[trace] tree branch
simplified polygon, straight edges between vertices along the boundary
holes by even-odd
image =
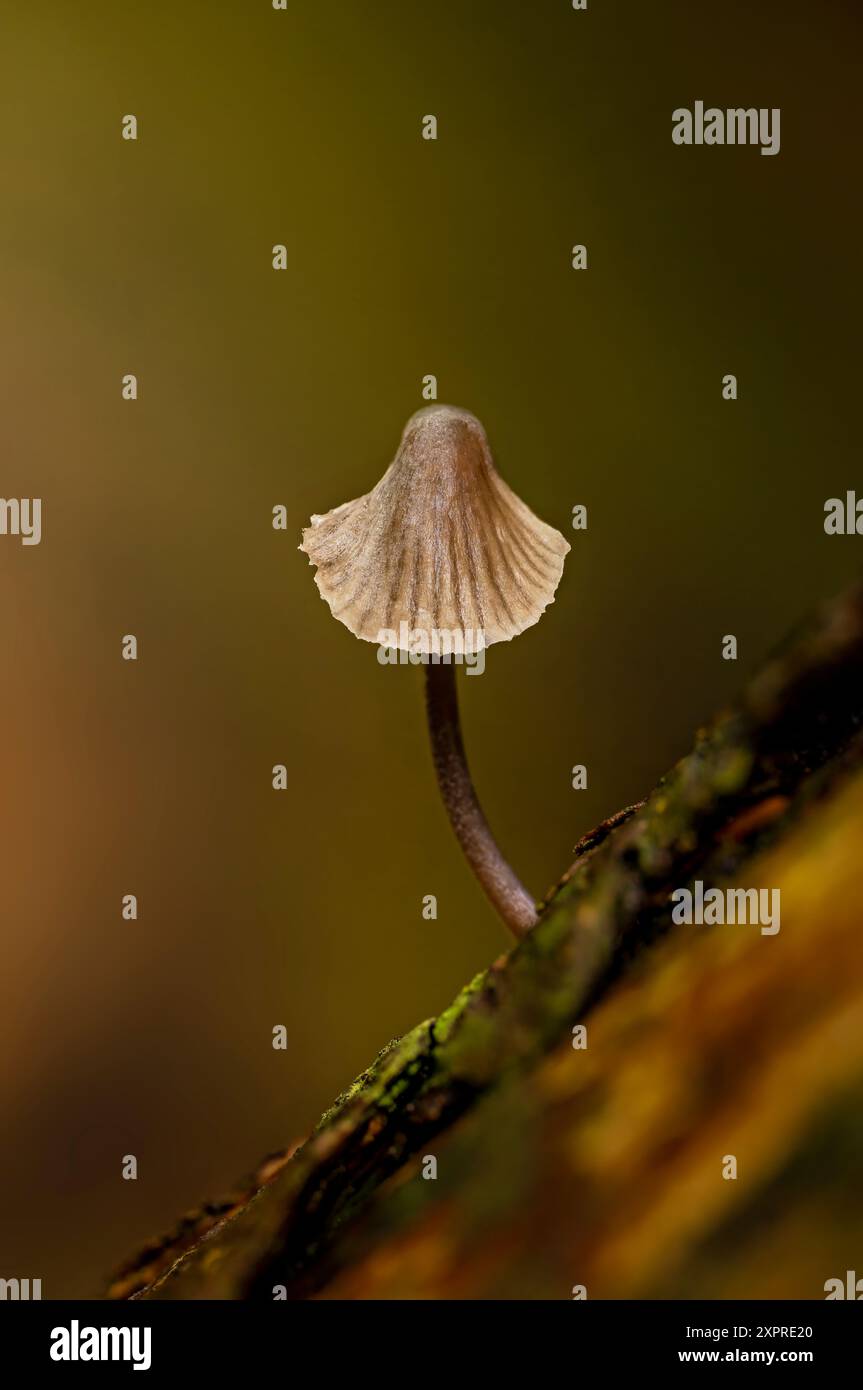
[[[128,1263],[114,1278],[109,1297],[272,1298],[273,1285],[284,1285],[289,1297],[304,1297],[324,1286],[336,1267],[336,1250],[386,1180],[493,1091],[529,1076],[598,1002],[619,989],[633,962],[670,930],[669,893],[697,877],[707,884],[734,880],[765,847],[781,845],[817,814],[863,760],[863,588],[857,587],[823,610],[754,679],[737,705],[721,714],[642,806],[619,814],[580,843],[577,859],[545,906],[539,923],[515,948],[467,986],[446,1011],[385,1048],[370,1068],[331,1106],[308,1141],[286,1161],[276,1160],[230,1196],[227,1207],[188,1218],[181,1229]]]

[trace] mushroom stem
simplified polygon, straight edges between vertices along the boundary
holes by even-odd
[[[468,861],[487,896],[507,927],[519,938],[525,935],[538,920],[535,901],[521,883],[499,849],[478,800],[467,763],[460,726],[455,668],[452,663],[435,663],[428,661],[425,665],[427,714],[434,764],[441,794],[452,826]]]

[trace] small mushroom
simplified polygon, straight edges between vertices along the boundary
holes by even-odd
[[[535,623],[553,599],[570,546],[558,531],[539,520],[498,475],[482,424],[468,411],[437,404],[419,411],[408,420],[394,461],[371,492],[312,519],[300,546],[316,569],[315,581],[333,614],[359,638],[408,652],[425,666],[427,714],[437,778],[451,824],[482,887],[507,926],[520,937],[537,921],[535,902],[505,860],[492,835],[473,788],[461,736],[453,654],[475,655],[488,645],[510,639]]]

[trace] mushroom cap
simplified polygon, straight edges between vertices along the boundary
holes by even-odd
[[[325,514],[313,516],[300,545],[317,571],[315,581],[333,614],[360,639],[404,650],[429,651],[420,634],[460,634],[465,653],[511,638],[535,623],[553,599],[570,545],[557,530],[538,519],[497,473],[483,426],[471,412],[446,405],[434,405],[417,411],[407,422],[394,461],[372,491]]]

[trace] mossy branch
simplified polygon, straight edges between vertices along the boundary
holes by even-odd
[[[222,1204],[191,1216],[173,1237],[152,1246],[117,1272],[109,1297],[272,1299],[274,1285],[284,1285],[290,1298],[318,1291],[332,1275],[339,1237],[388,1178],[494,1089],[531,1071],[670,927],[669,893],[697,877],[709,884],[738,876],[755,854],[795,833],[863,760],[863,588],[857,587],[824,609],[768,662],[737,703],[698,736],[693,751],[671,770],[644,804],[609,821],[579,844],[577,858],[545,905],[539,923],[515,948],[472,982],[446,1011],[385,1048],[373,1065],[331,1107],[306,1143],[289,1157],[272,1161]]]

